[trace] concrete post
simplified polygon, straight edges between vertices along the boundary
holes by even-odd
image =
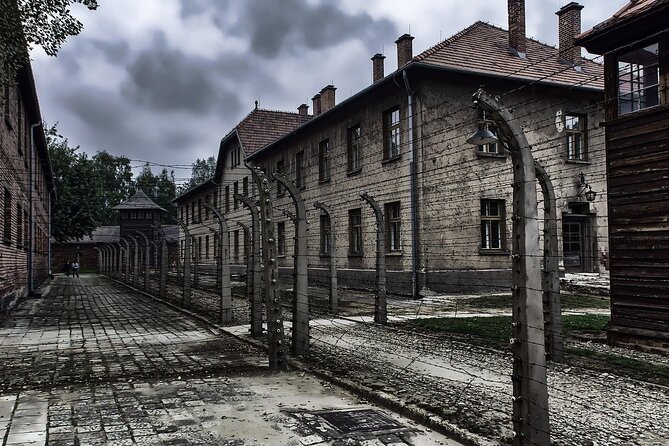
[[[293,291],[294,295],[293,302],[292,353],[296,356],[304,356],[309,354],[309,314],[308,275],[308,225],[305,202],[296,186],[281,173],[275,172],[273,175],[277,182],[281,183],[286,189],[294,202],[296,212],[295,229],[294,282]]]
[[[200,253],[198,249],[199,244],[197,244],[195,236],[191,236],[191,248],[193,267],[193,287],[199,287],[199,257]]]
[[[251,318],[253,317],[252,312],[253,277],[252,248],[251,235],[251,231],[248,225],[241,222],[237,222],[237,225],[242,228],[244,235],[245,242],[244,247],[244,255],[246,262],[246,297],[249,303],[249,307],[251,310]]]
[[[102,270],[102,255],[101,250],[97,247],[93,247],[93,249],[97,252],[96,261],[96,274],[100,274]]]
[[[514,359],[513,366],[513,412],[514,446],[550,445],[546,362],[543,331],[544,325],[542,302],[541,258],[539,254],[537,199],[535,165],[530,146],[519,123],[499,101],[480,89],[473,97],[474,103],[485,110],[495,122],[503,141],[508,144],[512,159],[514,176],[513,193],[513,250],[512,259],[513,327],[512,350]]]
[[[336,222],[335,215],[331,207],[323,203],[315,202],[314,207],[321,210],[326,213],[330,221],[330,279],[329,302],[329,310],[331,314],[336,315],[338,311],[338,304],[339,300],[338,296],[337,273],[337,254],[336,231]]]
[[[124,258],[125,264],[125,273],[124,278],[125,276],[125,282],[129,284],[130,282],[130,246],[129,241],[123,238],[119,238],[121,239],[119,240],[125,244],[125,254]]]
[[[134,248],[133,271],[133,279],[132,281],[133,287],[137,288],[139,272],[139,259],[141,255],[141,249],[137,240],[136,236],[131,236],[130,238],[134,244]]]
[[[166,238],[164,232],[161,227],[156,227],[160,243],[159,283],[159,290],[158,290],[160,298],[165,298],[166,292],[167,269],[168,265],[168,254]]]
[[[220,317],[221,323],[229,323],[233,321],[230,270],[229,235],[227,223],[222,213],[210,203],[205,202],[204,206],[212,211],[219,224],[219,251],[218,249],[221,279],[220,312]]]
[[[360,197],[370,205],[375,213],[376,223],[377,242],[376,271],[377,291],[375,301],[375,322],[379,324],[387,324],[387,295],[385,250],[386,252],[385,235],[385,225],[384,214],[381,208],[373,198],[365,192],[361,192]]]
[[[544,327],[544,334],[547,353],[547,358],[557,362],[564,361],[564,341],[561,317],[561,301],[559,271],[558,221],[555,195],[553,186],[547,171],[535,160],[535,171],[540,184],[544,201],[544,232],[543,275],[542,286],[545,322]]]
[[[184,233],[184,238],[185,242],[184,253],[183,280],[182,307],[189,308],[191,307],[191,236],[187,226],[184,222],[176,217],[173,217],[174,221],[179,225]],[[164,239],[164,233],[163,235],[163,241]]]
[[[249,209],[251,214],[251,261],[252,265],[250,278],[247,276],[247,284],[251,281],[251,288],[252,292],[248,296],[251,303],[251,337],[262,337],[262,294],[261,283],[262,279],[260,237],[260,218],[257,205],[251,198],[238,194],[234,194],[234,199],[239,201]]]
[[[287,366],[282,309],[278,280],[278,268],[276,258],[276,242],[274,234],[273,207],[270,197],[269,182],[264,173],[258,168],[252,168],[247,165],[258,188],[260,209],[260,217],[263,245],[262,251],[264,263],[265,305],[267,313],[267,329],[269,360],[270,370],[285,370]]]
[[[147,235],[140,231],[138,233],[144,240],[145,244],[144,263],[143,286],[143,291],[148,291],[148,284],[150,265],[150,252],[151,254],[150,245],[150,241]]]

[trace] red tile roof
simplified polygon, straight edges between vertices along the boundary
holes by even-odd
[[[445,68],[449,68],[471,72],[523,80],[547,82],[579,87],[604,89],[603,66],[590,60],[583,58],[578,70],[559,60],[558,49],[554,47],[530,38],[527,39],[527,51],[526,58],[521,58],[509,52],[508,31],[484,22],[478,21],[476,23],[414,57],[412,61]]]
[[[289,133],[297,128],[311,119],[311,115],[301,115],[297,113],[262,109],[254,109],[236,126],[235,130],[246,155],[250,155],[270,143]]]

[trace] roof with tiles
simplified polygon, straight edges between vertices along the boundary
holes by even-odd
[[[287,134],[311,119],[311,115],[302,115],[297,113],[262,109],[256,108],[245,117],[235,128],[241,144],[246,155],[250,155],[271,142]]]
[[[152,209],[160,210],[166,212],[168,212],[161,207],[152,200],[139,188],[136,193],[130,198],[124,202],[118,205],[113,207],[113,209],[120,210],[130,210],[137,209],[141,210]]]
[[[600,89],[604,89],[603,66],[583,57],[578,69],[560,61],[558,49],[554,47],[530,38],[526,40],[527,47],[526,58],[517,57],[509,49],[509,34],[507,30],[481,21],[477,22],[449,38],[414,57],[411,61],[449,69],[457,69],[469,72],[532,81],[547,82],[569,86]]]

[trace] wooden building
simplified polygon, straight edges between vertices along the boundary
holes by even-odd
[[[608,332],[609,340],[616,343],[649,345],[655,349],[669,351],[669,0],[634,0],[607,20],[579,36],[576,42],[591,52],[604,56],[606,105],[606,157],[607,161],[612,317]]]

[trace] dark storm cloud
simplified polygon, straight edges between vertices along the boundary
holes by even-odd
[[[397,36],[397,28],[390,20],[384,19],[377,20],[367,13],[351,14],[340,9],[338,4],[331,0],[326,0],[318,4],[310,4],[309,0],[284,0],[280,1],[248,0],[237,4],[241,9],[231,16],[239,17],[235,23],[230,23],[228,18],[230,6],[228,2],[203,2],[199,0],[181,0],[181,14],[183,18],[205,13],[209,15],[223,34],[233,34],[237,36],[248,36],[252,51],[261,57],[270,58],[276,57],[282,50],[294,53],[303,48],[315,50],[326,48],[350,40],[360,40],[369,48],[377,48],[381,44]]]
[[[162,111],[184,111],[202,115],[219,106],[224,102],[227,110],[239,111],[239,102],[226,86],[217,81],[219,74],[217,61],[190,54],[168,46],[163,36],[158,34],[152,46],[137,54],[126,68],[128,77],[121,86],[122,94],[128,99],[147,108]]]
[[[360,40],[369,46],[375,47],[397,35],[395,24],[386,19],[376,20],[366,13],[350,14],[339,9],[333,4],[328,2],[316,5],[310,5],[307,0],[286,0],[279,2],[268,2],[261,0],[249,0],[244,2],[245,12],[239,25],[244,29],[249,29],[251,36],[251,47],[254,52],[265,57],[275,57],[287,43],[291,49],[301,46],[316,50],[332,46],[348,40]]]
[[[125,62],[128,58],[130,54],[130,45],[125,41],[120,40],[118,41],[106,41],[99,39],[88,39],[88,44],[101,52],[110,63],[117,64]]]

